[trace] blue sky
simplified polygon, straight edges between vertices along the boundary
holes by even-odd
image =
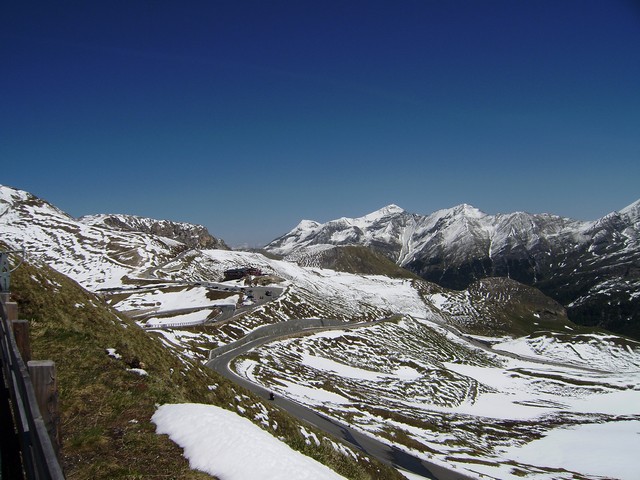
[[[321,221],[363,215],[391,203],[421,215],[467,202],[486,212],[548,212],[579,219],[595,219],[640,199],[640,3],[622,0],[448,1],[121,1],[96,2],[64,1],[4,2],[0,8],[0,183],[33,192],[74,216],[97,213],[125,213],[199,223],[232,245],[260,246],[293,228],[303,218]]]

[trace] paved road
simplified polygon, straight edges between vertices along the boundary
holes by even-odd
[[[367,436],[348,426],[327,417],[297,403],[281,397],[276,397],[274,404],[300,419],[328,433],[333,436],[344,440],[358,449],[378,459],[383,462],[430,479],[439,480],[468,480],[474,478],[419,458]],[[255,347],[275,340],[281,336],[269,336],[256,339],[219,355],[212,355],[212,359],[207,362],[206,366],[213,369],[232,381],[265,398],[270,398],[268,390],[237,375],[229,369],[229,363],[236,357],[245,353]],[[370,325],[375,322],[368,322],[364,324],[334,327],[325,327],[318,330],[354,328],[358,326]]]
[[[242,294],[245,298],[245,303],[238,307],[234,304],[218,304],[204,305],[167,310],[159,310],[158,307],[129,311],[128,315],[137,321],[142,322],[152,317],[164,317],[195,312],[207,309],[219,309],[221,313],[211,320],[205,319],[193,322],[167,321],[167,323],[155,323],[151,325],[142,325],[146,329],[170,329],[196,326],[227,321],[236,315],[249,311],[261,305],[276,299],[281,295],[284,289],[280,287],[248,286],[227,285],[223,283],[205,282],[191,282],[187,283],[173,282],[171,286],[201,286],[213,290]],[[135,289],[136,294],[143,289]],[[150,291],[157,289],[155,285]]]

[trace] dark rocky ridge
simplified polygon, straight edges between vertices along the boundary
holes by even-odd
[[[177,222],[165,220],[158,220],[129,215],[100,215],[84,217],[79,220],[96,225],[102,224],[108,227],[123,231],[140,232],[169,238],[181,242],[190,248],[209,249],[230,249],[223,240],[212,236],[204,226],[181,222]]]

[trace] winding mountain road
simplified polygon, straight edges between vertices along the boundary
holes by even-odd
[[[274,404],[301,420],[318,428],[337,438],[342,439],[365,453],[376,458],[382,462],[429,479],[440,480],[469,480],[473,478],[462,473],[448,469],[438,464],[416,457],[393,446],[388,445],[364,434],[346,425],[283,397],[278,397],[273,400]],[[211,357],[206,365],[232,381],[265,398],[269,398],[270,391],[257,384],[251,382],[230,370],[229,365],[232,360],[254,348],[292,334],[291,333],[264,336],[241,344],[237,348],[227,349],[219,355],[212,351]],[[373,324],[384,320],[356,324],[303,329],[298,333],[335,329],[356,328]]]

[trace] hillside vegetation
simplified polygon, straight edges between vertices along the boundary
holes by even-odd
[[[371,248],[362,246],[352,245],[350,246],[339,246],[319,251],[312,254],[303,254],[298,256],[294,255],[287,258],[294,261],[301,266],[307,266],[330,269],[343,272],[367,275],[384,275],[396,278],[402,278],[419,279],[420,277],[413,273],[397,265],[387,257],[381,253]]]

